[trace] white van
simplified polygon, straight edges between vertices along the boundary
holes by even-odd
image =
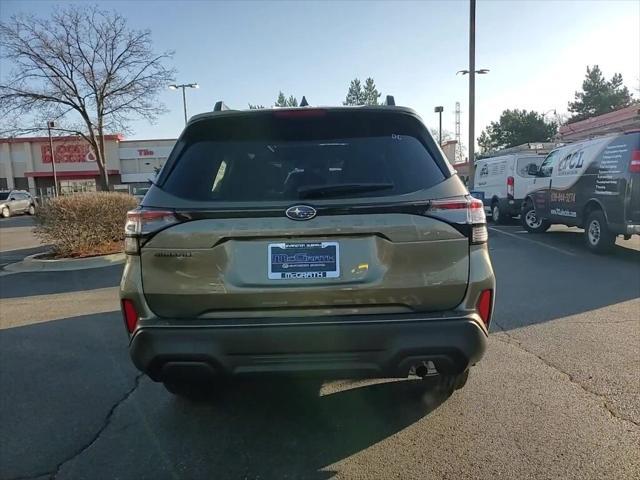
[[[475,165],[474,194],[483,199],[486,211],[492,216],[492,220],[496,223],[503,223],[520,214],[522,201],[534,187],[535,176],[530,174],[532,164],[539,167],[550,150],[554,148],[556,144],[544,143],[528,144],[503,150],[490,157],[477,160]]]

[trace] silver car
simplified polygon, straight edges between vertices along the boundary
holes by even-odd
[[[36,205],[34,198],[26,191],[22,190],[7,190],[5,191],[0,191],[0,214],[2,217],[7,218],[15,214],[22,214],[27,213],[30,215],[35,215]]]

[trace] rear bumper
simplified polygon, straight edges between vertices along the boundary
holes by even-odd
[[[499,200],[499,204],[502,211],[506,213],[510,216],[516,216],[520,214],[522,201],[521,199],[505,198]]]
[[[161,326],[142,326],[133,334],[130,344],[130,354],[136,367],[156,381],[193,375],[204,376],[220,376],[252,374],[304,373],[322,375],[326,378],[381,377],[406,377],[411,367],[425,361],[433,361],[439,372],[460,373],[480,360],[486,348],[487,334],[476,315],[431,317],[427,316],[376,315],[356,320],[352,317],[300,321],[296,322],[272,319],[217,322],[202,323],[174,321]]]
[[[640,221],[635,223],[609,223],[608,228],[611,233],[618,235],[627,235],[640,234]]]

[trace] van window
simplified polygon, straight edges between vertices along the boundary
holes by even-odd
[[[534,177],[528,173],[529,165],[534,164],[539,167],[542,163],[545,157],[541,156],[535,157],[525,157],[517,159],[516,167],[516,171],[519,176],[525,178]]]
[[[543,177],[549,177],[553,174],[553,169],[561,152],[558,150],[551,153],[547,156],[542,164],[541,164],[538,176]]]

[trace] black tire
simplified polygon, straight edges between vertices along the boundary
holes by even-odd
[[[585,226],[584,237],[587,246],[593,253],[601,254],[610,252],[615,243],[616,237],[609,229],[603,213],[601,210],[595,210],[589,213]]]
[[[498,201],[494,201],[491,206],[492,220],[495,224],[506,224],[510,218],[500,207]]]
[[[6,207],[3,207],[0,213],[3,218],[8,218],[11,216],[11,212],[9,208],[9,207],[4,206]]]
[[[163,384],[167,391],[177,396],[196,403],[205,402],[212,399],[215,389],[213,383],[190,381],[165,381]]]
[[[35,215],[35,207],[32,203],[32,205],[30,205],[28,210],[27,213],[32,216]]]
[[[527,232],[532,233],[543,233],[547,231],[551,225],[548,220],[541,220],[537,218],[534,206],[531,202],[526,202],[523,206],[521,214],[521,223],[523,227]]]

